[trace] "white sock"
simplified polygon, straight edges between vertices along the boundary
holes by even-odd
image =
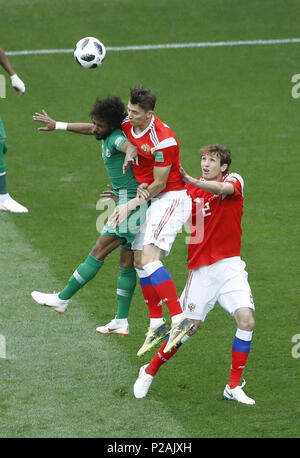
[[[0,194],[0,202],[4,202],[9,196],[9,194],[7,193],[5,194]]]
[[[153,328],[157,327],[162,323],[163,319],[164,318],[150,318],[150,328]]]
[[[122,325],[126,325],[128,321],[128,320],[127,318],[119,319],[115,318],[116,323]]]
[[[172,323],[177,323],[181,321],[184,317],[184,313],[182,311],[182,313],[175,315],[171,317],[172,321]]]

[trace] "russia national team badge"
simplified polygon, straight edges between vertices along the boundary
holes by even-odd
[[[190,312],[194,312],[194,311],[196,307],[196,305],[192,303],[189,303],[188,305],[188,309]]]
[[[149,145],[148,144],[144,144],[141,146],[141,150],[144,154],[148,155],[151,151],[151,149]]]

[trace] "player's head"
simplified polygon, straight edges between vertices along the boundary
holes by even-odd
[[[219,175],[223,176],[227,174],[231,163],[231,151],[226,147],[220,144],[213,144],[204,147],[200,149],[201,159],[202,174],[204,178],[209,179],[213,179]]]
[[[144,88],[140,86],[136,86],[130,89],[130,100],[131,104],[140,106],[140,107],[146,111],[150,111],[149,110],[153,111],[155,107],[156,101],[156,96],[148,89]]]
[[[120,98],[116,96],[111,96],[104,99],[97,99],[90,113],[92,119],[95,126],[95,130],[94,131],[95,135],[98,140],[105,139],[109,135],[115,130],[121,127],[123,121],[126,116],[125,106]]]
[[[130,97],[127,108],[128,116],[130,121],[134,127],[138,127],[145,128],[150,122],[152,118],[156,102],[156,96],[148,89],[144,88],[140,86],[137,86],[130,89]]]

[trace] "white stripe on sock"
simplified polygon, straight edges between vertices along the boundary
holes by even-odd
[[[86,283],[85,279],[79,274],[77,270],[75,270],[73,274],[74,278],[81,284],[82,284],[82,285]]]
[[[130,293],[126,290],[121,289],[117,288],[117,295],[128,297],[130,296]]]

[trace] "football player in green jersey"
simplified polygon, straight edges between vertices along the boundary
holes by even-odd
[[[129,334],[128,315],[130,305],[136,284],[136,274],[133,264],[133,253],[131,249],[131,243],[134,239],[142,219],[146,212],[147,206],[144,210],[131,215],[132,219],[128,218],[124,227],[118,226],[117,230],[107,224],[104,227],[95,245],[85,261],[79,265],[70,278],[65,288],[56,294],[47,294],[36,291],[31,292],[32,297],[37,303],[50,307],[60,314],[65,311],[72,296],[98,273],[103,265],[105,257],[120,246],[120,274],[118,279],[117,290],[118,308],[116,317],[109,324],[96,328],[97,332],[104,334],[116,333],[123,336]],[[90,113],[93,123],[63,123],[52,120],[44,109],[42,114],[36,112],[32,119],[45,125],[38,130],[43,131],[65,130],[88,135],[95,135],[96,139],[102,141],[102,157],[112,184],[114,199],[120,204],[136,196],[138,184],[130,167],[123,174],[123,165],[126,154],[135,157],[136,149],[121,130],[121,125],[126,115],[124,104],[119,97],[112,96],[105,99],[98,99]],[[104,196],[111,195],[109,191],[102,194]]]
[[[4,161],[4,155],[7,150],[7,139],[6,134],[3,123],[0,116],[0,210],[13,212],[14,213],[27,213],[28,209],[12,199],[7,189],[6,176],[6,169]],[[12,86],[21,95],[23,95],[25,91],[25,86],[22,80],[18,76],[15,72],[7,56],[4,51],[0,47],[0,64],[9,75],[10,75]],[[0,79],[0,85],[5,84],[5,80]],[[0,86],[0,95],[5,91],[1,91],[1,87]]]

